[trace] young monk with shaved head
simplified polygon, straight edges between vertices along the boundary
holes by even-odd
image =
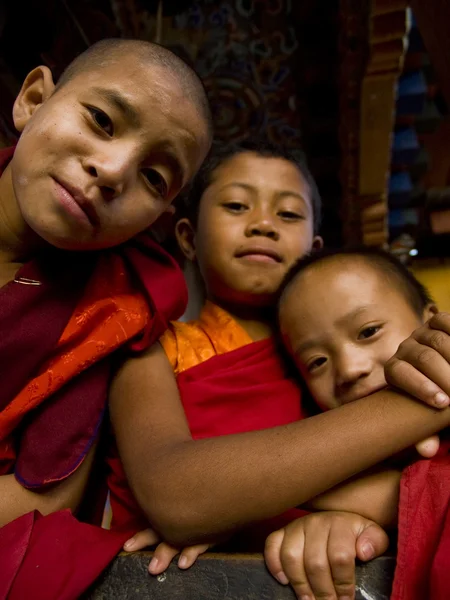
[[[44,66],[36,67],[27,77],[13,107],[14,124],[21,135],[16,147],[1,152],[0,203],[0,362],[3,382],[0,397],[0,526],[33,509],[46,513],[65,507],[76,508],[82,495],[105,408],[110,355],[120,346],[133,341],[133,348],[143,348],[164,331],[167,321],[183,313],[186,294],[182,275],[175,262],[144,233],[170,204],[199,168],[209,148],[212,134],[211,117],[201,80],[182,60],[161,46],[142,41],[113,39],[100,41],[72,62],[55,87],[50,70]]]

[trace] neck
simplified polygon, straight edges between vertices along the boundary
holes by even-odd
[[[275,331],[276,320],[274,307],[263,307],[242,305],[221,301],[211,298],[212,302],[228,312],[233,318],[246,332],[253,341],[259,341],[271,337]]]
[[[0,263],[23,263],[30,259],[41,244],[41,241],[25,222],[20,211],[14,192],[11,173],[11,167],[9,163],[0,177]]]

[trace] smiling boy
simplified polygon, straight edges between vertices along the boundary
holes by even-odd
[[[3,152],[0,182],[0,315],[1,323],[0,362],[5,381],[0,397],[0,525],[36,507],[45,513],[64,507],[76,508],[83,492],[104,410],[109,373],[108,355],[131,339],[141,348],[162,333],[169,319],[182,312],[186,294],[181,273],[174,261],[144,235],[137,241],[128,241],[147,229],[165,210],[198,169],[208,151],[212,134],[211,118],[203,86],[195,73],[180,59],[164,48],[147,42],[114,39],[96,43],[70,65],[55,87],[49,68],[40,65],[28,75],[13,107],[14,124],[21,135],[16,147]]]

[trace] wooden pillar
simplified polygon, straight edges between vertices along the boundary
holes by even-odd
[[[403,67],[408,29],[407,0],[365,0],[356,3],[351,0],[341,0],[343,18],[341,40],[342,67],[340,77],[342,167],[344,230],[346,243],[362,243],[373,246],[383,246],[388,240],[388,211],[387,200],[393,130],[395,122],[395,114],[397,82]]]

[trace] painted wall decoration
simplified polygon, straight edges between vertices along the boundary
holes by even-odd
[[[16,78],[16,87],[27,71],[40,61],[51,67],[57,77],[74,56],[99,39],[118,35],[159,41],[180,54],[194,66],[204,80],[213,107],[217,139],[225,141],[238,140],[251,134],[265,132],[271,139],[298,146],[300,139],[300,127],[295,86],[292,70],[295,63],[298,44],[295,33],[292,0],[158,0],[73,0],[62,3],[51,0],[32,0],[29,9],[34,24],[32,44],[25,48],[20,39],[20,9],[8,8],[7,29],[4,39],[0,39],[0,55],[7,59]],[[5,138],[11,141],[10,102],[13,94],[0,108],[5,121],[0,126]],[[158,20],[157,13],[159,4],[162,9],[162,18]],[[6,81],[7,74],[1,77],[2,83]]]
[[[291,69],[298,45],[293,25],[289,23],[291,16],[291,0],[197,0],[181,13],[162,19],[162,43],[173,49],[193,64],[204,81],[213,107],[217,138],[224,141],[239,140],[251,134],[265,132],[273,140],[295,145],[300,143],[300,125],[296,107],[296,92]],[[142,36],[152,40],[156,27],[156,14],[143,11],[141,18]]]

